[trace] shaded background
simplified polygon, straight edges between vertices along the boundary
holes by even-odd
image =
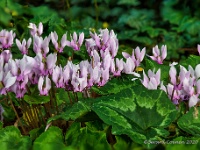
[[[136,46],[140,46],[140,48],[146,47],[150,55],[152,46],[166,44],[168,49],[168,55],[167,59],[171,61],[174,60],[178,61],[178,60],[186,58],[190,54],[198,54],[196,48],[200,38],[200,13],[199,9],[200,3],[199,1],[192,2],[188,0],[124,0],[59,0],[1,0],[0,5],[0,29],[11,29],[15,31],[17,35],[17,37],[22,39],[28,37],[28,32],[27,27],[30,22],[37,23],[42,22],[44,25],[44,30],[46,35],[55,30],[60,35],[66,32],[71,32],[75,31],[80,32],[84,32],[86,36],[89,35],[89,30],[93,30],[98,31],[99,28],[104,28],[113,29],[119,38],[120,46],[119,51],[124,51],[131,52]]]

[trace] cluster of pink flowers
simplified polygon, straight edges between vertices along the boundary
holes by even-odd
[[[107,29],[101,30],[99,34],[90,32],[91,38],[85,39],[85,45],[91,60],[86,60],[82,61],[78,64],[74,64],[70,59],[63,68],[57,61],[57,54],[63,52],[65,46],[71,47],[75,52],[79,50],[84,41],[84,34],[80,32],[79,37],[75,31],[72,36],[70,34],[71,39],[67,41],[67,34],[63,35],[60,41],[58,40],[58,36],[56,32],[51,32],[47,37],[42,37],[43,31],[43,27],[42,23],[39,23],[38,28],[35,24],[31,23],[29,25],[31,37],[27,40],[23,39],[21,43],[20,39],[16,39],[16,45],[23,55],[23,59],[13,59],[12,56],[11,49],[14,42],[15,35],[12,31],[2,30],[0,33],[0,52],[0,94],[5,95],[9,92],[14,92],[17,98],[23,98],[29,87],[33,84],[38,85],[40,95],[48,95],[52,86],[59,88],[63,88],[68,91],[81,92],[95,85],[100,86],[104,86],[112,76],[119,76],[123,73],[135,75],[139,77],[139,74],[135,73],[135,69],[143,59],[145,55],[145,48],[141,52],[138,47],[133,51],[132,56],[126,53],[122,53],[126,60],[115,58],[118,51],[118,39],[114,32]],[[32,45],[35,53],[34,57],[27,56]],[[55,53],[50,53],[49,47],[50,41],[53,44]]]
[[[200,76],[200,64],[193,69],[189,64],[188,71],[185,67],[181,66],[180,65],[180,70],[178,75],[177,72],[177,71],[174,65],[171,65],[170,72],[169,70],[170,79],[170,83],[168,83],[166,87],[164,86],[162,86],[162,88],[169,96],[174,103],[177,104],[181,101],[188,100],[189,100],[189,107],[195,106],[199,101],[200,87],[200,80],[198,79]]]
[[[169,71],[170,81],[171,82],[164,86],[162,81],[160,81],[161,74],[161,70],[148,70],[147,75],[143,69],[143,79],[141,79],[140,74],[135,72],[136,68],[139,67],[146,54],[146,50],[144,47],[142,50],[138,47],[132,51],[132,55],[122,51],[123,59],[115,58],[117,54],[119,45],[117,37],[113,30],[109,31],[108,29],[99,30],[99,33],[94,33],[90,32],[90,38],[85,39],[85,43],[86,49],[90,58],[89,60],[84,60],[77,64],[74,64],[72,60],[68,60],[65,66],[63,67],[57,62],[57,54],[62,52],[66,46],[70,47],[75,51],[79,51],[84,42],[84,34],[82,33],[78,34],[75,32],[70,36],[71,40],[67,40],[67,34],[63,34],[60,41],[56,32],[51,32],[47,37],[42,37],[43,31],[43,27],[42,23],[39,23],[38,28],[35,24],[31,23],[29,25],[31,37],[27,40],[23,39],[21,43],[20,39],[15,39],[16,45],[23,55],[23,59],[13,59],[12,56],[11,49],[14,42],[15,34],[11,31],[4,30],[0,31],[0,94],[5,95],[9,92],[14,92],[17,98],[23,98],[31,85],[38,85],[40,95],[48,95],[51,88],[53,86],[57,88],[63,88],[67,91],[82,92],[89,89],[94,85],[103,86],[108,82],[110,78],[119,76],[123,73],[127,74],[131,74],[135,76],[134,80],[138,77],[144,86],[149,89],[157,89],[159,88],[166,92],[175,105],[181,101],[188,100],[189,102],[189,108],[195,105],[199,102],[200,88],[200,64],[194,69],[189,65],[188,70],[184,67],[180,65],[180,71],[178,76],[177,71],[173,63]],[[167,55],[167,49],[166,45],[162,45],[161,50],[157,46],[153,47],[152,52],[153,56],[146,55],[158,64],[162,64]],[[34,57],[27,56],[32,45],[33,52],[36,52]],[[50,49],[49,47],[50,41],[54,47],[54,53],[50,53]]]
[[[165,85],[163,83],[160,78],[161,74],[161,70],[159,69],[155,74],[155,69],[154,71],[150,70],[148,70],[148,76],[146,75],[144,71],[143,72],[143,80],[141,80],[142,83],[146,88],[151,89],[157,89],[159,88],[167,93],[168,96],[175,105],[177,105],[182,101],[188,101],[188,106],[190,107],[194,106],[200,101],[199,97],[200,93],[200,78],[199,80],[200,74],[200,64],[197,65],[194,70],[189,64],[188,69],[180,65],[179,74],[177,72],[175,65],[177,65],[177,63],[172,63],[169,72],[170,82]],[[155,59],[160,57],[149,56],[152,57],[150,58],[154,57],[153,60],[155,60],[158,64],[162,64],[162,61],[158,61],[163,59],[156,59],[158,60]],[[165,57],[165,49],[166,49],[163,45],[162,50],[162,54],[160,58],[165,58],[163,57],[163,52]],[[153,49],[153,53],[158,50],[157,45],[155,50],[155,48]],[[156,52],[155,56],[157,56],[158,52]],[[198,44],[198,48],[200,49],[200,47]]]

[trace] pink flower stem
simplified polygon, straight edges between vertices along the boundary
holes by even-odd
[[[172,103],[173,101],[174,94],[175,90],[175,87],[173,87],[173,88],[171,99]]]

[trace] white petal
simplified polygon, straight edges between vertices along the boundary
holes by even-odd
[[[14,84],[16,80],[16,77],[12,77],[10,73],[11,72],[8,72],[5,78],[6,78],[4,84],[5,84],[5,88],[8,88]],[[7,77],[8,76],[10,77]]]
[[[189,107],[192,107],[196,105],[199,100],[197,96],[195,95],[194,95],[190,97],[189,102]]]
[[[200,77],[200,64],[198,64],[195,69],[195,73],[197,79],[198,78]]]

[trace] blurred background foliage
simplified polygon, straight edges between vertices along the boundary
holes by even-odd
[[[47,35],[52,31],[56,31],[60,37],[63,33],[76,31],[77,32],[85,32],[86,39],[89,34],[89,30],[97,31],[98,29],[103,28],[113,29],[119,38],[120,46],[120,51],[124,51],[131,52],[133,47],[140,46],[140,48],[146,47],[149,54],[151,54],[152,47],[158,44],[159,45],[166,44],[168,49],[168,60],[178,60],[183,59],[192,53],[197,55],[197,45],[200,39],[200,13],[199,9],[200,1],[192,2],[188,0],[116,0],[48,0],[0,0],[0,29],[10,29],[14,30],[20,39],[27,38],[29,35],[27,27],[30,22],[36,23],[43,22],[45,34]]]

